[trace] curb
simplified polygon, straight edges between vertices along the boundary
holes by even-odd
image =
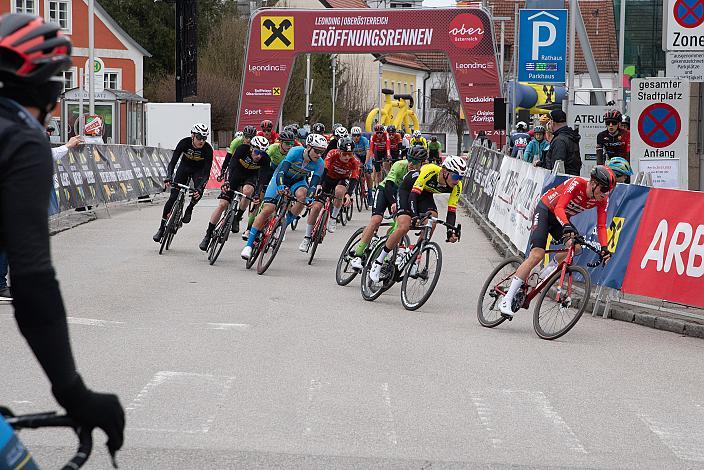
[[[616,305],[611,305],[609,313],[610,318],[620,321],[632,323],[655,329],[671,332],[679,335],[704,339],[704,325],[694,322],[668,316],[659,315],[656,310],[647,310],[635,311]],[[466,214],[474,220],[485,235],[490,241],[498,254],[505,256],[509,253],[515,254],[513,248],[503,237],[498,234],[472,205],[463,200],[462,204]],[[603,304],[596,315],[603,316]],[[589,312],[593,307],[593,299],[588,306]]]

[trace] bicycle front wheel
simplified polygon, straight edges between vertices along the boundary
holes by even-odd
[[[329,212],[325,209],[323,209],[318,219],[319,223],[315,228],[312,240],[312,244],[310,248],[310,254],[308,262],[308,265],[311,265],[315,255],[318,245],[322,242],[326,230],[329,217]]]
[[[387,256],[385,262],[387,265],[382,268],[382,272],[385,270],[390,271],[384,279],[378,283],[374,283],[370,278],[370,273],[373,263],[380,255],[385,245],[386,238],[381,238],[368,257],[362,272],[361,281],[361,293],[364,300],[370,301],[374,301],[384,292],[394,285],[395,281],[395,273],[394,266],[388,265],[395,259],[398,249],[397,247]]]
[[[590,297],[591,287],[591,281],[589,273],[583,267],[573,265],[567,267],[564,279],[560,283],[561,271],[556,272],[550,279],[539,297],[533,316],[533,323],[536,334],[542,339],[551,340],[557,339],[567,333],[578,321],[586,308]]]
[[[269,268],[279,249],[282,242],[285,229],[285,224],[283,219],[284,215],[276,219],[278,221],[273,225],[271,233],[267,238],[267,240],[263,240],[257,268],[257,273],[261,275]]]
[[[171,242],[177,229],[177,221],[180,217],[181,200],[177,200],[172,209],[171,215],[170,215],[164,230],[164,233],[162,237],[159,252],[160,255],[164,253],[162,252],[169,249]]]
[[[225,244],[229,237],[229,234],[231,229],[236,215],[234,210],[230,210],[225,219],[223,219],[219,227],[215,230],[215,235],[211,241],[212,244],[211,249],[211,253],[209,257],[210,265],[214,265],[220,254]]]
[[[405,309],[412,311],[416,310],[422,306],[431,296],[436,286],[440,276],[442,265],[442,253],[440,247],[434,242],[428,242],[420,251],[406,268],[401,287],[401,300]]]
[[[352,258],[350,251],[354,249],[360,241],[365,228],[361,227],[351,236],[343,248],[337,263],[336,274],[336,281],[339,286],[344,286],[350,283],[356,276],[357,272],[350,267],[350,262]]]
[[[506,318],[501,316],[499,309],[499,303],[508,290],[514,275],[523,260],[518,257],[511,257],[500,263],[491,273],[484,284],[479,297],[477,307],[477,317],[480,324],[485,327],[492,328],[504,322]]]
[[[355,199],[356,205],[358,212],[361,212],[363,203],[362,198],[362,192],[361,185],[358,185],[355,190]]]

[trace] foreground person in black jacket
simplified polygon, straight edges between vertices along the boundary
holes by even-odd
[[[558,160],[564,161],[565,169],[565,173],[579,177],[582,164],[579,147],[580,135],[573,129],[566,125],[566,114],[561,110],[554,110],[549,114],[552,120],[553,136],[546,158],[545,167],[551,171]]]

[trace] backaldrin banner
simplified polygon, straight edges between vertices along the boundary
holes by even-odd
[[[278,9],[259,10],[251,18],[246,64],[243,74],[237,129],[242,129],[246,124],[258,126],[262,119],[277,120],[281,111],[295,57],[303,53],[333,53],[337,54],[390,53],[436,51],[446,52],[453,72],[468,125],[475,134],[482,129],[493,136],[493,101],[500,93],[492,22],[487,12],[481,9],[454,8],[450,9],[377,9],[351,10],[330,9],[316,10]]]
[[[463,183],[463,188],[464,194],[468,202],[472,204],[481,214],[487,215],[489,211],[499,177],[499,171],[503,157],[502,153],[480,146],[473,146],[468,168],[468,173]]]
[[[695,306],[704,307],[704,208],[704,193],[688,191],[660,189],[651,189],[633,247],[622,291],[627,293],[652,297]]]

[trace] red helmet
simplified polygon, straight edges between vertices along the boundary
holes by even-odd
[[[261,129],[264,131],[271,131],[273,128],[273,122],[270,120],[263,120],[261,123]]]
[[[383,125],[379,124],[376,124],[374,127],[374,132],[383,132],[384,130],[384,129]]]
[[[613,122],[620,123],[622,120],[622,115],[620,111],[615,109],[612,109],[607,111],[604,115],[604,120],[607,124],[609,122]]]
[[[609,192],[616,186],[616,178],[614,173],[611,168],[603,165],[599,165],[594,167],[591,171],[590,175],[591,179],[597,182],[601,186],[607,188]]]

